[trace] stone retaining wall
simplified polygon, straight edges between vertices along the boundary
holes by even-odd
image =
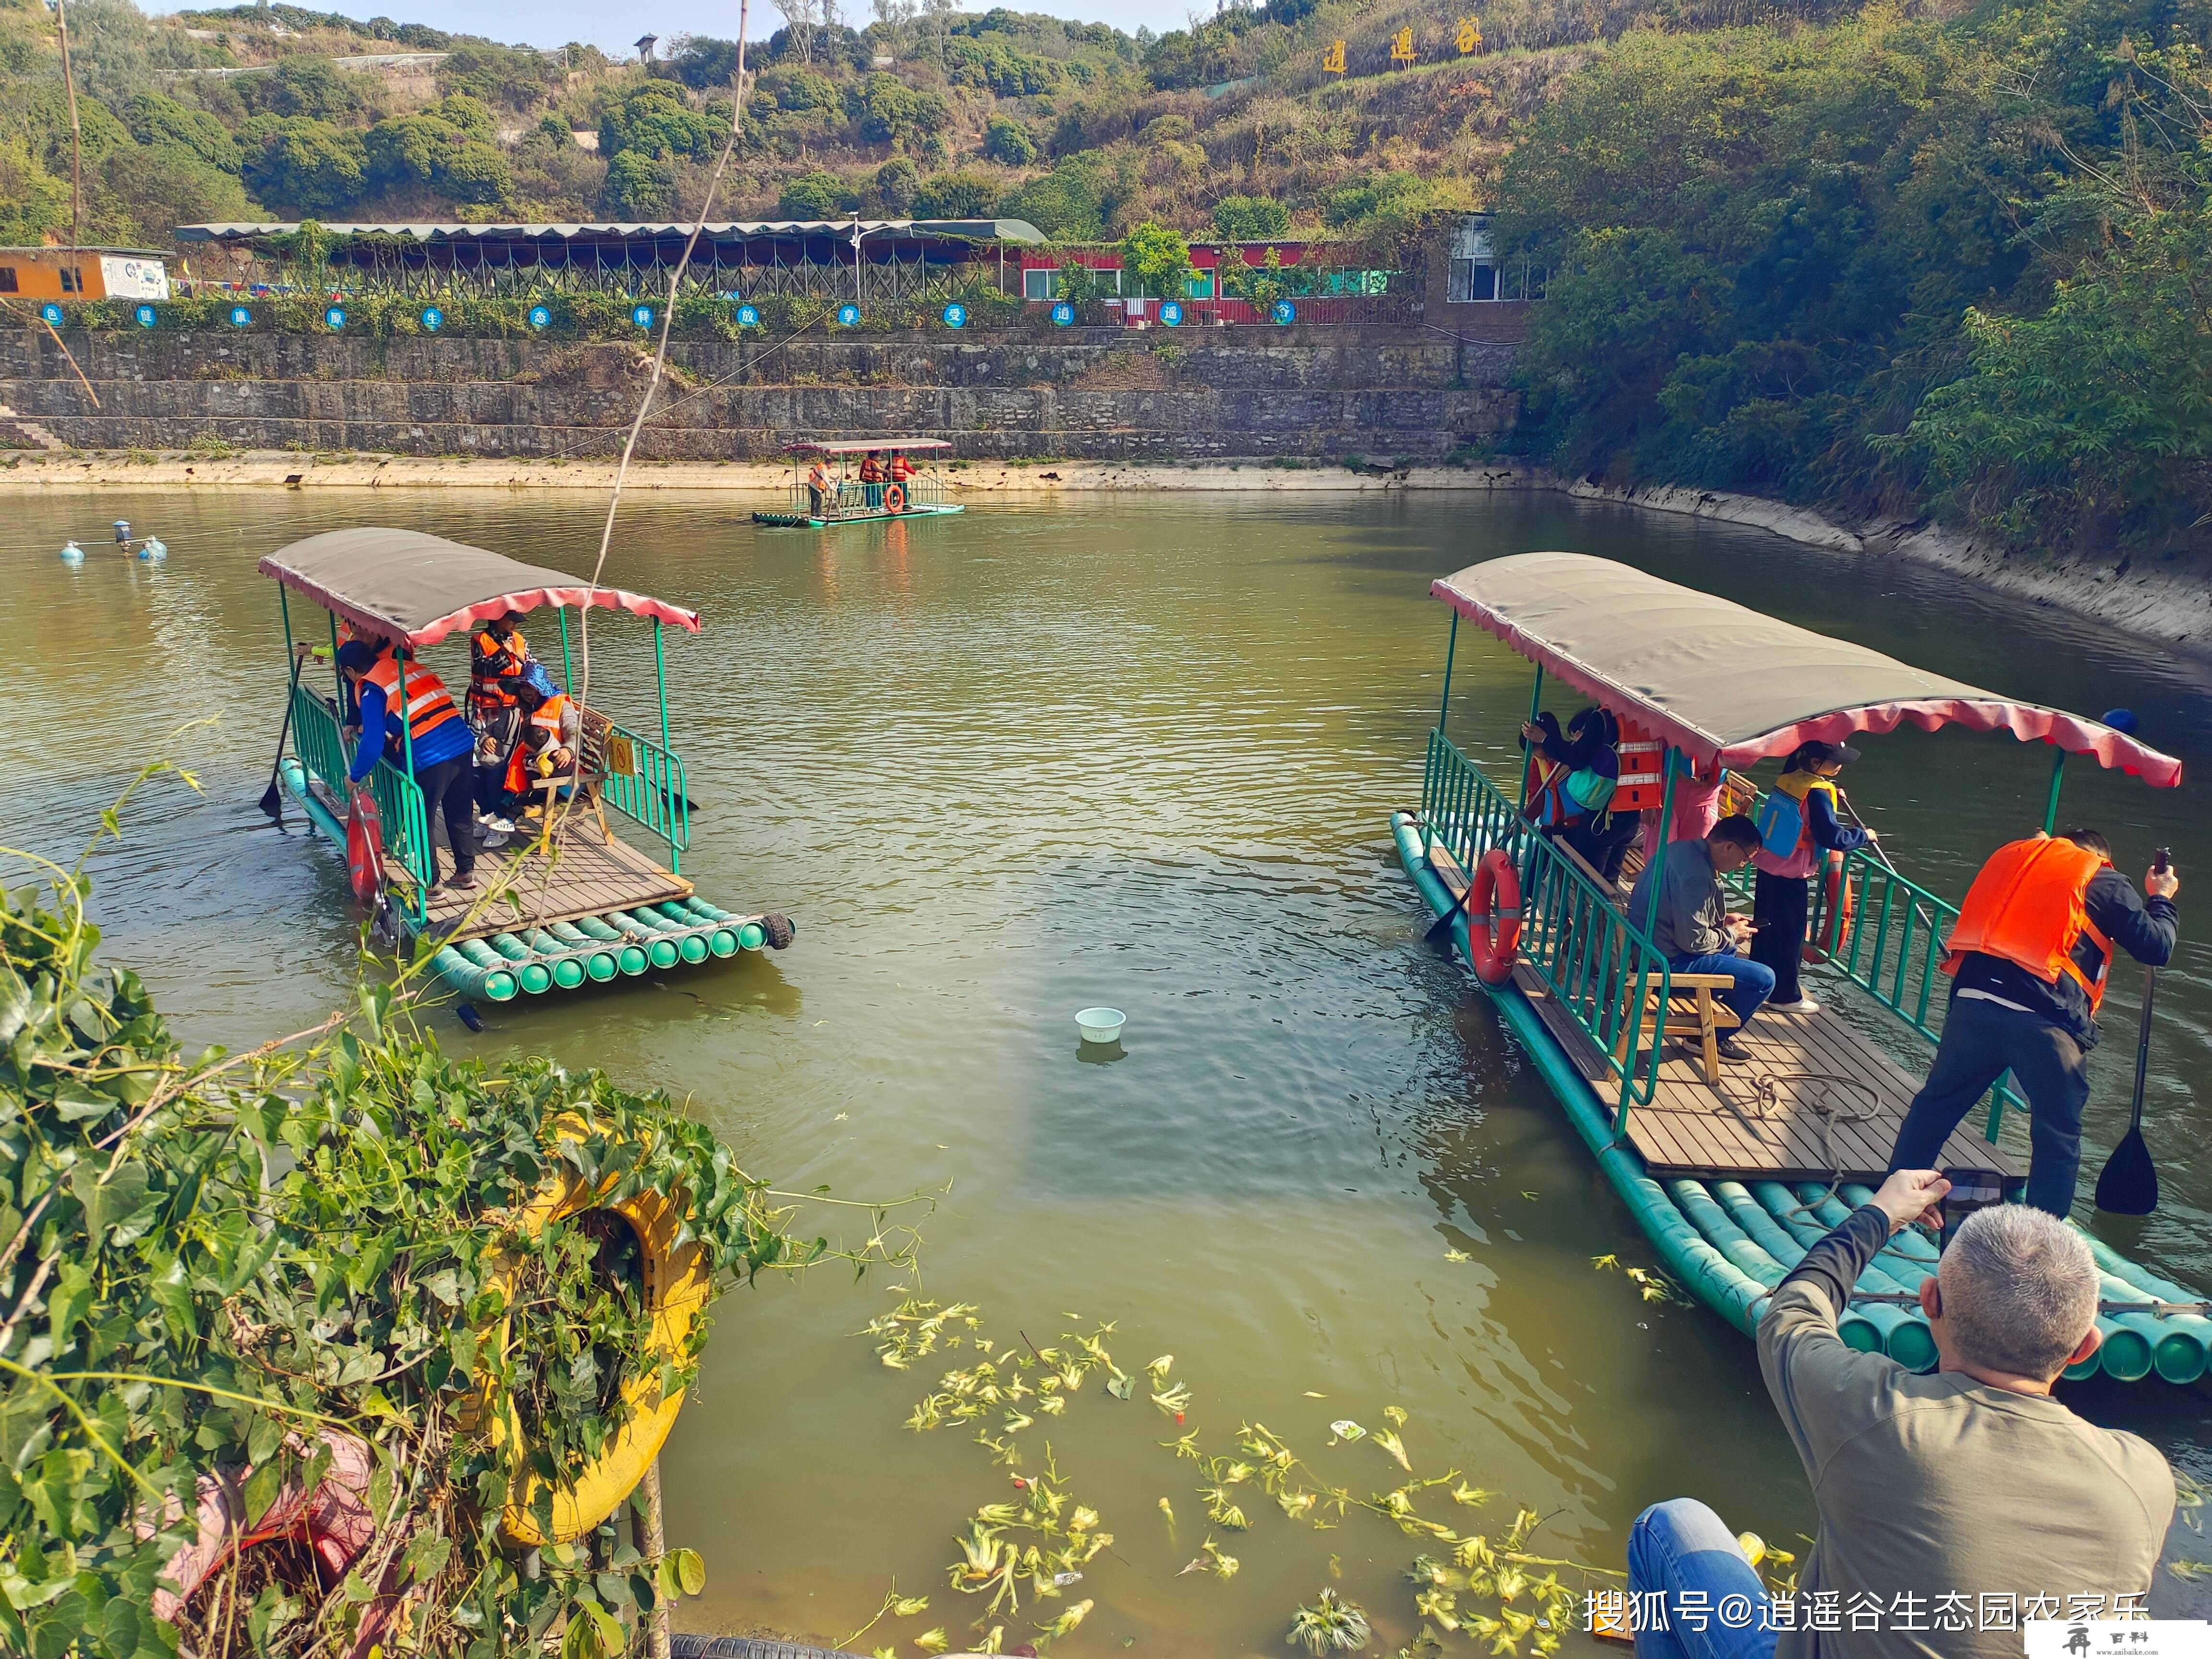
[[[812,337],[785,344],[681,341],[670,346],[671,376],[640,443],[641,455],[665,460],[770,457],[793,439],[900,434],[945,437],[969,458],[1192,459],[1284,456],[1438,459],[1511,426],[1519,401],[1508,385],[1515,344],[1435,329],[1291,327],[1180,331],[1091,329],[968,335]],[[648,357],[634,343],[204,332],[64,335],[76,368],[43,330],[0,334],[0,445],[54,441],[76,448],[177,450],[205,434],[247,448],[529,457],[607,455],[618,450],[644,383]]]

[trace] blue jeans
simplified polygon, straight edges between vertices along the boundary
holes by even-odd
[[[1770,967],[1749,958],[1727,953],[1670,959],[1669,967],[1674,974],[1728,975],[1734,978],[1734,988],[1722,994],[1721,1000],[1735,1013],[1741,1026],[1747,1026],[1753,1014],[1768,999],[1775,988],[1775,975]]]
[[[1768,1594],[1723,1522],[1711,1508],[1694,1499],[1679,1498],[1652,1505],[1632,1525],[1627,1549],[1629,1589],[1638,1608],[1650,1610],[1653,1594],[1663,1595],[1664,1628],[1635,1628],[1637,1659],[1772,1659],[1778,1635],[1767,1618]],[[1632,1624],[1646,1626],[1660,1622],[1646,1613]]]

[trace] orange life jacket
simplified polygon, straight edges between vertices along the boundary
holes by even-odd
[[[519,629],[504,641],[488,629],[478,631],[472,638],[471,695],[481,703],[501,707],[515,702],[511,691],[499,682],[517,678],[524,672],[528,660],[526,642]]]
[[[875,457],[871,456],[864,459],[860,470],[860,478],[864,483],[878,483],[883,481],[884,472],[880,463]]]
[[[1960,917],[1948,943],[1944,970],[1955,975],[1966,952],[1979,952],[2014,963],[2048,984],[2057,984],[2063,972],[2083,988],[2094,1015],[2100,1005],[2112,951],[2111,941],[2087,917],[2085,895],[2092,879],[2110,860],[2068,840],[2039,837],[2005,844],[1994,853],[1978,873],[1961,905]],[[2075,953],[2085,936],[2094,948],[2086,965]]]
[[[405,751],[397,734],[396,720],[404,717],[411,739],[417,742],[438,726],[461,715],[440,677],[414,659],[407,662],[405,706],[403,714],[397,695],[400,664],[389,650],[381,655],[362,678],[364,684],[376,685],[384,695],[386,712],[386,753],[395,760],[402,758]]]
[[[888,475],[892,481],[903,483],[914,476],[915,469],[911,462],[902,455],[895,455],[889,465]]]
[[[533,751],[525,734],[519,734],[510,755],[502,785],[508,794],[523,795],[532,785],[536,760],[563,744],[563,718],[570,702],[566,694],[558,694],[544,701],[529,717],[528,726],[549,733],[545,748]]]

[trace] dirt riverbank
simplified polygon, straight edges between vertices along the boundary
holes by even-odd
[[[1275,462],[1163,464],[1045,461],[957,463],[944,474],[955,497],[1099,490],[1152,490],[1382,494],[1395,490],[1534,489],[1758,527],[1848,556],[1911,558],[1941,566],[1996,589],[2092,617],[2191,655],[2212,657],[2212,577],[2193,564],[2046,559],[2004,553],[1929,523],[1839,525],[1810,511],[1759,497],[1679,488],[1619,489],[1510,465],[1366,467]],[[251,452],[222,458],[174,453],[24,451],[0,463],[0,489],[222,486],[313,489],[500,489],[605,492],[615,477],[613,462]],[[624,488],[634,492],[720,489],[780,495],[792,481],[788,467],[761,462],[634,462]]]

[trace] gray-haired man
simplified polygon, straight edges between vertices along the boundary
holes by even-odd
[[[1818,1538],[1803,1566],[1793,1617],[1784,1630],[1729,1530],[1706,1506],[1687,1498],[1653,1506],[1637,1519],[1628,1547],[1632,1587],[1667,1594],[1668,1630],[1638,1632],[1638,1659],[1811,1659],[1843,1654],[2017,1659],[2022,1637],[2004,1618],[2074,1616],[2073,1597],[2093,1597],[2110,1617],[2122,1597],[2142,1607],[2175,1504],[2174,1483],[2164,1457],[2141,1438],[2087,1424],[2050,1395],[2060,1371],[2095,1352],[2100,1277],[2086,1243],[2065,1222],[2024,1205],[1996,1206],[1967,1218],[1919,1293],[1940,1356],[1936,1374],[1917,1376],[1884,1356],[1852,1351],[1838,1334],[1838,1316],[1863,1269],[1893,1234],[1932,1212],[1949,1187],[1934,1170],[1898,1170],[1862,1208],[1813,1247],[1776,1290],[1757,1337],[1765,1382],[1807,1469],[1819,1514]],[[1726,1601],[1750,1611],[1725,1626],[1714,1612]]]

